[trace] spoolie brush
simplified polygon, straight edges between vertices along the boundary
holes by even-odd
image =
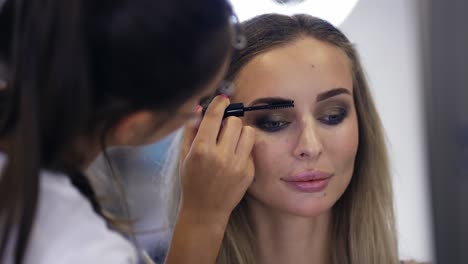
[[[239,117],[244,116],[244,113],[248,111],[264,110],[268,110],[286,108],[294,107],[294,101],[290,100],[292,101],[273,102],[268,104],[248,107],[244,107],[244,103],[234,103],[229,105],[225,110],[223,118],[229,117],[230,116],[234,116]],[[204,116],[205,113],[207,108],[205,107],[202,112]]]

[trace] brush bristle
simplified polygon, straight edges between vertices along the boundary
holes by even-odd
[[[288,102],[274,102],[270,104],[271,108],[269,109],[274,109],[287,108],[294,107],[294,101],[290,101]]]
[[[279,105],[273,105],[271,109],[275,109],[286,108],[294,107],[294,105],[290,104],[283,104]]]

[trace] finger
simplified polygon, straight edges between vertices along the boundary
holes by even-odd
[[[253,159],[253,158],[254,157],[250,156],[247,162],[247,169],[246,174],[249,187],[254,180],[255,170]]]
[[[242,130],[242,122],[240,118],[231,116],[225,119],[218,139],[218,145],[222,147],[228,153],[234,153],[236,150]]]
[[[247,159],[244,174],[245,175],[244,179],[246,186],[250,186],[255,180],[255,167],[253,158],[252,154],[251,154],[247,156]]]
[[[223,118],[224,112],[229,104],[229,99],[223,95],[215,97],[208,107],[199,127],[199,131],[196,136],[195,140],[202,142],[210,142],[216,145],[216,143]]]
[[[186,126],[183,130],[183,137],[181,149],[180,158],[181,160],[185,160],[185,159],[189,152],[193,141],[193,138],[196,137],[192,135],[193,133],[190,128]]]
[[[195,111],[195,112],[198,116],[199,117],[187,123],[184,127],[182,143],[181,158],[184,159],[188,153],[193,142],[198,132],[199,126],[200,126],[201,116],[202,107],[198,105]]]
[[[251,154],[255,141],[255,129],[249,126],[243,126],[240,137],[237,147],[235,151],[237,157],[238,156],[239,157],[241,162],[247,162]]]

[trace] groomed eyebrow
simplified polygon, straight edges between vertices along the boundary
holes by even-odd
[[[292,99],[280,97],[267,97],[263,98],[259,98],[253,101],[249,106],[259,105],[263,104],[278,103],[287,103],[294,100],[292,100]]]
[[[322,93],[321,93],[317,95],[316,100],[317,102],[322,101],[327,99],[338,95],[343,94],[351,95],[351,93],[348,89],[344,88],[335,88]],[[293,101],[293,99],[281,97],[263,97],[265,98],[261,98],[255,99],[251,104],[250,102],[249,106],[259,105],[260,104],[281,103],[286,103],[292,101]]]
[[[343,94],[351,95],[351,93],[348,89],[344,88],[335,88],[319,94],[318,94],[316,98],[316,102],[319,102],[327,99],[338,95]]]

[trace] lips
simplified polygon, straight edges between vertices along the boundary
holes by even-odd
[[[288,186],[298,191],[303,192],[319,192],[324,190],[327,186],[333,174],[325,172],[319,171],[305,171],[292,175],[281,178]]]

